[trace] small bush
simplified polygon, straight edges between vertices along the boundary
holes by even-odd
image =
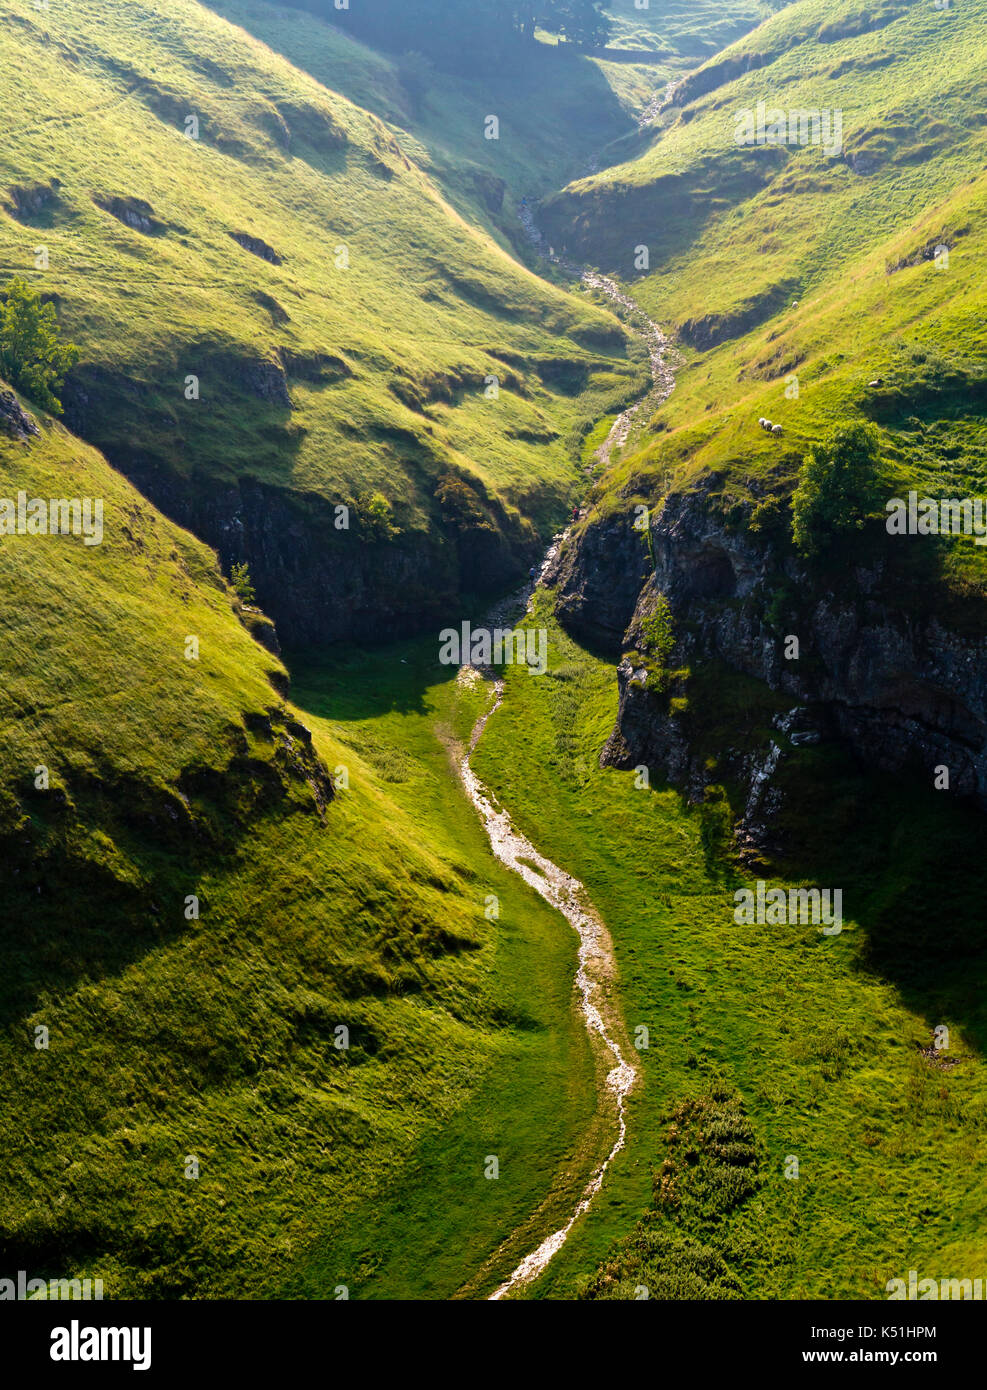
[[[65,373],[78,361],[80,350],[75,345],[61,343],[54,305],[42,304],[40,294],[22,279],[14,277],[7,288],[5,302],[0,310],[0,374],[41,407],[55,414],[62,414],[62,405],[56,393],[61,390]]]
[[[731,1226],[730,1217],[758,1194],[762,1184],[763,1149],[738,1096],[717,1089],[681,1103],[673,1113],[663,1163],[653,1174],[653,1202],[628,1237],[615,1246],[579,1295],[581,1299],[636,1299],[642,1285],[652,1300],[717,1300],[744,1296],[740,1279],[743,1248]]]
[[[641,629],[648,651],[661,666],[665,666],[671,654],[675,641],[671,611],[667,598],[664,594],[659,594],[653,611],[649,616],[642,620]]]
[[[399,528],[394,524],[391,505],[381,492],[370,493],[358,496],[356,509],[363,533],[371,540],[390,540],[399,534]]]
[[[256,596],[254,588],[252,584],[248,565],[244,562],[232,564],[230,580],[231,585],[240,598],[246,603],[253,603]]]

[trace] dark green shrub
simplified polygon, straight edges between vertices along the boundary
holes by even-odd
[[[804,458],[792,504],[792,539],[797,549],[805,556],[816,554],[834,538],[860,529],[881,500],[882,482],[879,435],[874,425],[859,422],[834,429],[821,444]]]
[[[40,294],[21,278],[15,277],[7,287],[5,301],[0,310],[0,374],[41,407],[56,414],[62,414],[62,405],[56,393],[61,390],[65,373],[79,359],[80,351],[75,345],[61,343],[54,305],[41,303]]]

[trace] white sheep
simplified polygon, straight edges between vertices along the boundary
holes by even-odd
[[[771,432],[775,435],[783,435],[783,427],[779,424],[773,424],[771,428]]]

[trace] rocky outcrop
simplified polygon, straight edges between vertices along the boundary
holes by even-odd
[[[733,771],[746,782],[749,814],[760,813],[765,781],[786,749],[826,739],[843,739],[865,765],[891,771],[919,768],[931,786],[938,769],[948,768],[948,789],[987,804],[987,672],[981,635],[954,629],[928,605],[920,609],[900,594],[890,554],[876,551],[843,579],[820,581],[791,554],[741,525],[729,524],[712,503],[715,477],[700,490],[668,498],[651,528],[652,571],[640,586],[641,552],[630,518],[610,517],[594,523],[556,561],[557,613],[566,626],[625,652],[618,668],[619,709],[616,727],[602,758],[612,765],[657,767],[696,797],[711,778],[690,738],[690,719],[679,703],[648,679],[646,622],[663,594],[669,604],[676,641],[668,666],[698,670],[711,665],[761,682],[774,697],[773,735],[755,749],[738,750]]]
[[[128,196],[106,196],[94,195],[93,200],[96,205],[132,229],[149,236],[156,235],[166,230],[166,224],[155,216],[152,206],[144,199]]]
[[[651,567],[644,534],[634,530],[631,516],[619,515],[596,520],[568,544],[560,548],[544,576],[546,584],[557,586],[556,612],[565,627],[591,644],[616,655],[619,651],[622,637],[632,618],[638,599]]]
[[[13,391],[0,386],[0,431],[20,442],[25,442],[32,436],[37,436],[40,432],[36,422],[22,407]]]
[[[728,311],[711,313],[686,320],[679,327],[679,334],[685,342],[701,351],[705,351],[730,339],[744,335],[780,311],[799,287],[798,281],[789,279],[751,296]]]
[[[362,515],[359,498],[329,496],[261,480],[245,469],[224,479],[199,468],[182,471],[176,440],[183,423],[178,413],[148,413],[152,394],[142,382],[88,362],[71,369],[62,392],[66,426],[94,445],[163,512],[217,550],[224,566],[247,563],[260,607],[276,622],[278,638],[289,648],[344,640],[387,641],[446,626],[461,612],[463,595],[487,595],[516,586],[543,551],[533,525],[486,490],[479,478],[456,479],[434,459],[426,461],[435,471],[427,520],[396,517],[397,534],[389,538]],[[294,437],[289,379],[325,385],[348,378],[353,370],[342,356],[328,352],[302,354],[278,347],[262,357],[245,357],[211,343],[189,353],[188,362],[168,365],[179,388],[187,368],[197,372],[203,395],[221,386],[271,405],[265,437],[290,451]],[[425,389],[442,399],[457,382],[425,382]],[[257,634],[266,646],[271,635]],[[163,443],[155,448],[157,430]]]
[[[274,265],[279,266],[283,263],[281,256],[267,243],[262,239],[244,231],[231,231],[229,234],[236,243],[252,254]]]
[[[39,182],[23,185],[13,185],[7,191],[10,200],[6,205],[12,216],[23,222],[31,222],[49,215],[60,206],[60,180],[53,177],[47,185]]]

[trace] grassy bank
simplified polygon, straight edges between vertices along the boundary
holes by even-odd
[[[708,1245],[729,1272],[737,1293],[747,1297],[881,1297],[887,1280],[911,1269],[973,1277],[986,1258],[979,1170],[984,1158],[987,1088],[981,1060],[987,1036],[981,986],[987,966],[980,938],[972,869],[982,851],[982,833],[974,817],[946,815],[939,803],[900,783],[864,781],[848,767],[800,768],[803,862],[776,866],[779,882],[843,886],[846,927],[832,938],[809,926],[736,926],[732,892],[748,878],[704,850],[701,816],[669,789],[636,789],[634,775],[599,769],[598,754],[616,713],[612,671],[553,629],[550,675],[538,680],[508,669],[507,697],[477,753],[476,768],[539,848],[583,880],[615,939],[627,1028],[647,1027],[650,1046],[638,1054],[646,1083],[632,1098],[629,1142],[593,1208],[535,1290],[541,1296],[571,1296],[585,1290],[590,1274],[652,1203],[652,1183],[684,1166],[667,1135],[681,1104],[718,1088],[745,1107],[760,1154],[756,1191],[737,1207],[703,1222],[690,1206],[659,1205],[658,1224],[667,1234],[671,1265],[694,1240]],[[941,1068],[921,1053],[940,1023],[949,1025],[951,1067]],[[784,1176],[790,1155],[799,1159],[798,1180]],[[545,598],[538,622],[551,623]]]

